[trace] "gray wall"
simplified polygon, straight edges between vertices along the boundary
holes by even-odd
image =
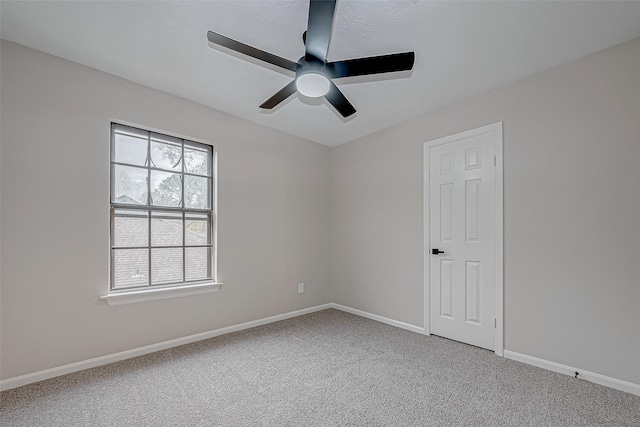
[[[423,270],[422,155],[424,142],[503,120],[504,141],[505,295],[505,349],[640,384],[640,160],[640,38],[566,65],[534,76],[336,148],[332,149],[332,301],[410,324],[423,326]]]
[[[302,140],[106,74],[8,42],[1,41],[1,219],[1,375],[3,379],[184,336],[329,302],[330,148]],[[220,292],[111,308],[98,298],[108,290],[109,244],[109,124],[113,118],[216,144],[219,167],[219,278],[226,283]],[[305,294],[297,294],[297,282],[306,282]]]

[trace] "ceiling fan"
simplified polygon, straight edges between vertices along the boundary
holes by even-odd
[[[295,72],[295,79],[259,106],[264,109],[272,109],[298,91],[303,95],[310,97],[325,97],[344,118],[351,116],[356,110],[331,79],[346,77],[358,76],[412,70],[415,57],[414,52],[408,52],[331,62],[327,62],[327,52],[333,24],[336,0],[310,0],[308,23],[307,31],[303,32],[303,41],[305,45],[305,55],[299,59],[297,63],[226,37],[211,31],[206,34],[210,42],[287,70]]]

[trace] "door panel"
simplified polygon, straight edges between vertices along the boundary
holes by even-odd
[[[452,241],[452,195],[454,188],[453,184],[448,183],[440,185],[440,241]]]
[[[495,343],[494,317],[495,313],[494,301],[495,289],[494,265],[495,260],[494,205],[494,134],[488,133],[429,147],[429,167],[430,305],[430,329],[431,333],[485,348],[494,349]],[[444,254],[431,255],[432,248],[440,249]]]
[[[466,261],[465,289],[466,291],[465,297],[466,307],[466,321],[480,325],[480,314],[481,310],[480,303],[480,296],[478,293],[480,286],[480,279],[481,275],[480,268],[481,263],[474,261]]]
[[[478,234],[478,213],[480,192],[480,188],[482,184],[482,180],[475,179],[466,181],[465,196],[465,214],[466,224],[465,233],[467,242],[479,242]]]
[[[453,319],[452,314],[452,299],[453,294],[452,279],[452,269],[453,261],[451,260],[440,259],[440,313],[442,317]]]

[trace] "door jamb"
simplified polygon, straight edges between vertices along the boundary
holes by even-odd
[[[495,300],[494,304],[496,321],[495,336],[495,354],[502,357],[504,352],[504,253],[503,230],[504,225],[503,214],[504,199],[503,184],[503,146],[502,121],[467,131],[429,141],[423,144],[423,240],[423,266],[424,306],[424,330],[426,335],[430,335],[430,273],[429,269],[430,255],[429,250],[430,246],[429,225],[429,177],[430,167],[429,148],[472,137],[489,133],[494,134],[494,152],[495,156],[494,179],[494,200],[495,264],[494,268],[495,286]]]

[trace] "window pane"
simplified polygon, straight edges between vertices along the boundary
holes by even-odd
[[[211,176],[211,168],[212,148],[204,145],[200,145],[190,144],[185,141],[184,152],[185,172],[190,173]]]
[[[116,209],[114,216],[114,231],[113,229],[114,239],[112,245],[117,247],[148,246],[148,212],[136,210],[126,210]]]
[[[141,131],[131,128],[118,127],[114,132],[114,161],[119,162],[143,166],[146,165],[148,144],[146,132]]]
[[[152,204],[156,206],[165,206],[176,207],[181,206],[182,194],[182,186],[181,175],[173,173],[157,171],[151,171],[151,186]]]
[[[144,286],[149,284],[148,269],[148,249],[117,249],[112,251],[112,255],[114,267],[114,273],[113,281],[114,289],[124,288],[138,286]]]
[[[152,246],[183,246],[183,230],[182,213],[168,212],[162,212],[152,211],[151,226],[151,240]]]
[[[151,255],[152,271],[152,283],[157,284],[179,282],[183,281],[183,262],[182,258],[183,252],[183,248],[165,248],[161,249],[152,249]]]
[[[192,213],[186,213],[185,241],[186,245],[205,245],[210,244],[210,236],[209,223],[210,225],[209,215]]]
[[[210,180],[209,178],[185,175],[185,208],[204,208],[208,209],[211,205],[210,200]]]
[[[137,204],[147,205],[147,169],[118,165],[113,165],[113,176],[114,188],[112,194],[112,203]]]
[[[174,138],[166,138],[161,141],[157,138],[153,137],[151,141],[151,156],[152,166],[159,168],[178,171],[182,171],[182,150],[181,141],[177,139],[174,141],[170,141]]]
[[[197,247],[193,248],[185,248],[186,260],[186,281],[202,280],[211,278],[211,248],[205,247]]]

